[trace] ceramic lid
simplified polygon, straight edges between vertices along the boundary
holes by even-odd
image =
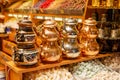
[[[47,25],[51,25],[55,24],[55,21],[50,19],[49,19],[45,21],[44,22],[43,24]]]
[[[22,19],[24,20],[19,21],[19,23],[18,23],[20,27],[25,27],[23,26],[27,27],[31,27],[32,25],[32,21],[27,18]]]
[[[77,22],[77,20],[72,18],[70,18],[66,20],[65,23],[66,24],[76,24]]]
[[[96,25],[97,24],[96,20],[93,19],[93,18],[89,18],[85,20],[84,24],[89,25]]]

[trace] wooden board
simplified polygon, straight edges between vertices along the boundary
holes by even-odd
[[[1,64],[0,65],[0,71],[5,70],[5,66]]]
[[[6,74],[6,80],[24,80],[22,78],[22,74],[15,73],[13,70],[6,66],[5,68]]]
[[[5,65],[6,65],[6,62],[10,60],[12,60],[12,58],[8,55],[5,53],[1,51],[0,52],[0,62]]]
[[[0,37],[8,37],[8,34],[0,34]]]
[[[18,13],[14,12],[10,12],[8,13],[14,15],[12,16],[17,15],[21,15],[25,16],[23,15],[31,16],[32,14],[33,18],[36,16],[41,16],[54,17],[67,18],[76,18],[83,19],[84,17],[85,16],[76,15],[72,15],[60,14],[49,14],[41,13],[37,14],[31,13],[33,14],[29,13]],[[6,12],[6,14],[7,14],[7,13]]]
[[[120,9],[120,7],[112,7],[102,6],[96,7],[89,5],[88,8],[91,9]]]
[[[16,44],[8,40],[4,40],[6,39],[2,40],[2,51],[3,51],[9,55],[11,55],[12,57],[13,52],[13,48],[17,46]]]
[[[47,64],[40,63],[36,66],[19,66],[19,67],[15,65],[16,64],[12,61],[8,61],[7,63],[7,66],[13,70],[17,73],[24,73],[33,71],[37,71],[37,70],[51,68],[64,65],[69,64],[75,63],[79,62],[86,61],[94,59],[99,58],[110,56],[112,56],[112,54],[99,54],[95,56],[84,57],[80,57],[76,59],[72,60],[74,59],[70,60],[62,60],[61,62],[48,64],[46,63]]]

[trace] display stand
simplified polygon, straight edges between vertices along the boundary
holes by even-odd
[[[36,65],[34,66],[29,66],[25,67],[19,66],[19,67],[15,65],[15,63],[10,59],[13,57],[10,57],[8,61],[2,60],[4,61],[0,61],[5,63],[3,63],[5,66],[6,76],[6,80],[23,80],[24,73],[35,71],[43,69],[53,68],[54,67],[61,66],[69,64],[77,63],[79,62],[86,61],[94,59],[101,58],[109,56],[112,56],[112,54],[107,54],[107,53],[105,54],[99,54],[95,56],[81,56],[76,59],[69,60],[67,59],[61,59],[60,62],[53,63],[51,64],[47,64],[49,63],[45,64],[40,62]],[[87,8],[91,8],[89,7],[87,7],[88,1],[90,0],[86,0],[85,8],[84,13],[82,16],[76,15],[71,15],[73,14],[68,15],[62,14],[51,14],[47,13],[49,14],[40,13],[36,14],[37,13],[29,13],[25,12],[27,13],[21,13],[23,14],[16,12],[4,12],[6,16],[5,21],[6,22],[9,18],[9,16],[7,15],[12,14],[14,17],[14,14],[29,15],[33,21],[34,23],[35,21],[35,17],[38,16],[46,16],[55,17],[68,18],[72,17],[73,18],[82,19],[83,22],[85,20],[85,16],[88,15],[87,12]],[[33,4],[37,3],[39,1],[37,0],[33,0]],[[64,11],[61,10],[61,12],[65,13],[64,12]],[[6,34],[5,36],[7,36]]]
[[[47,63],[43,64],[45,63],[40,63],[34,66],[18,66],[12,61],[8,61],[7,64],[6,68],[7,72],[6,70],[7,73],[6,76],[10,78],[8,79],[7,77],[7,80],[22,80],[22,77],[24,73],[35,71],[43,69],[46,69],[56,67],[65,65],[70,64],[76,63],[79,62],[86,61],[94,59],[101,58],[109,56],[112,56],[112,54],[99,54],[95,56],[89,56],[85,57],[87,56],[83,57],[79,57],[76,59],[71,60],[63,59],[62,60],[62,61],[54,63]],[[13,75],[14,75],[14,77],[9,77]]]

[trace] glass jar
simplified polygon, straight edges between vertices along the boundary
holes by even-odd
[[[55,42],[51,41],[49,42],[43,42],[41,48],[41,54],[40,55],[43,62],[55,62],[60,60],[62,53],[60,47],[58,45],[57,41],[53,41]]]
[[[102,22],[106,22],[107,21],[106,16],[106,14],[102,14],[101,21]]]
[[[98,7],[100,4],[100,0],[92,0],[92,6],[94,6]]]
[[[97,39],[90,38],[86,40],[83,40],[81,43],[81,49],[83,53],[83,55],[89,56],[93,56],[98,54],[99,52],[99,46],[96,40]]]
[[[91,18],[89,18],[86,20],[85,21],[82,28],[80,32],[81,36],[85,36],[84,37],[86,36],[88,38],[96,38],[98,34],[98,28],[97,30],[96,24],[97,24],[95,20]]]
[[[107,38],[105,39],[110,38],[111,34],[111,23],[107,22],[101,22],[100,27],[98,29],[98,37],[101,38]]]
[[[65,38],[63,41],[61,47],[62,45],[62,50],[64,55],[65,55],[66,58],[75,58],[79,57],[80,53],[80,47],[79,46],[76,38]]]
[[[102,0],[101,2],[101,6],[106,6],[106,0]]]
[[[118,33],[119,29],[117,23],[113,23],[112,25],[111,32],[111,38],[117,39],[119,36],[119,31]]]
[[[119,0],[118,7],[120,7],[120,0]]]
[[[100,38],[104,38],[105,36],[104,28],[105,26],[106,28],[105,23],[101,22],[98,29],[98,37]]]
[[[113,7],[113,4],[114,0],[107,0],[107,6],[109,7]]]

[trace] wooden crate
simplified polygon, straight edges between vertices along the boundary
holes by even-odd
[[[12,57],[5,53],[1,51],[0,52],[0,63],[3,63],[1,64],[6,65],[6,62],[12,60]]]
[[[16,44],[7,40],[3,40],[2,43],[2,50],[6,53],[10,55],[14,54],[13,53],[13,48],[17,46]]]

